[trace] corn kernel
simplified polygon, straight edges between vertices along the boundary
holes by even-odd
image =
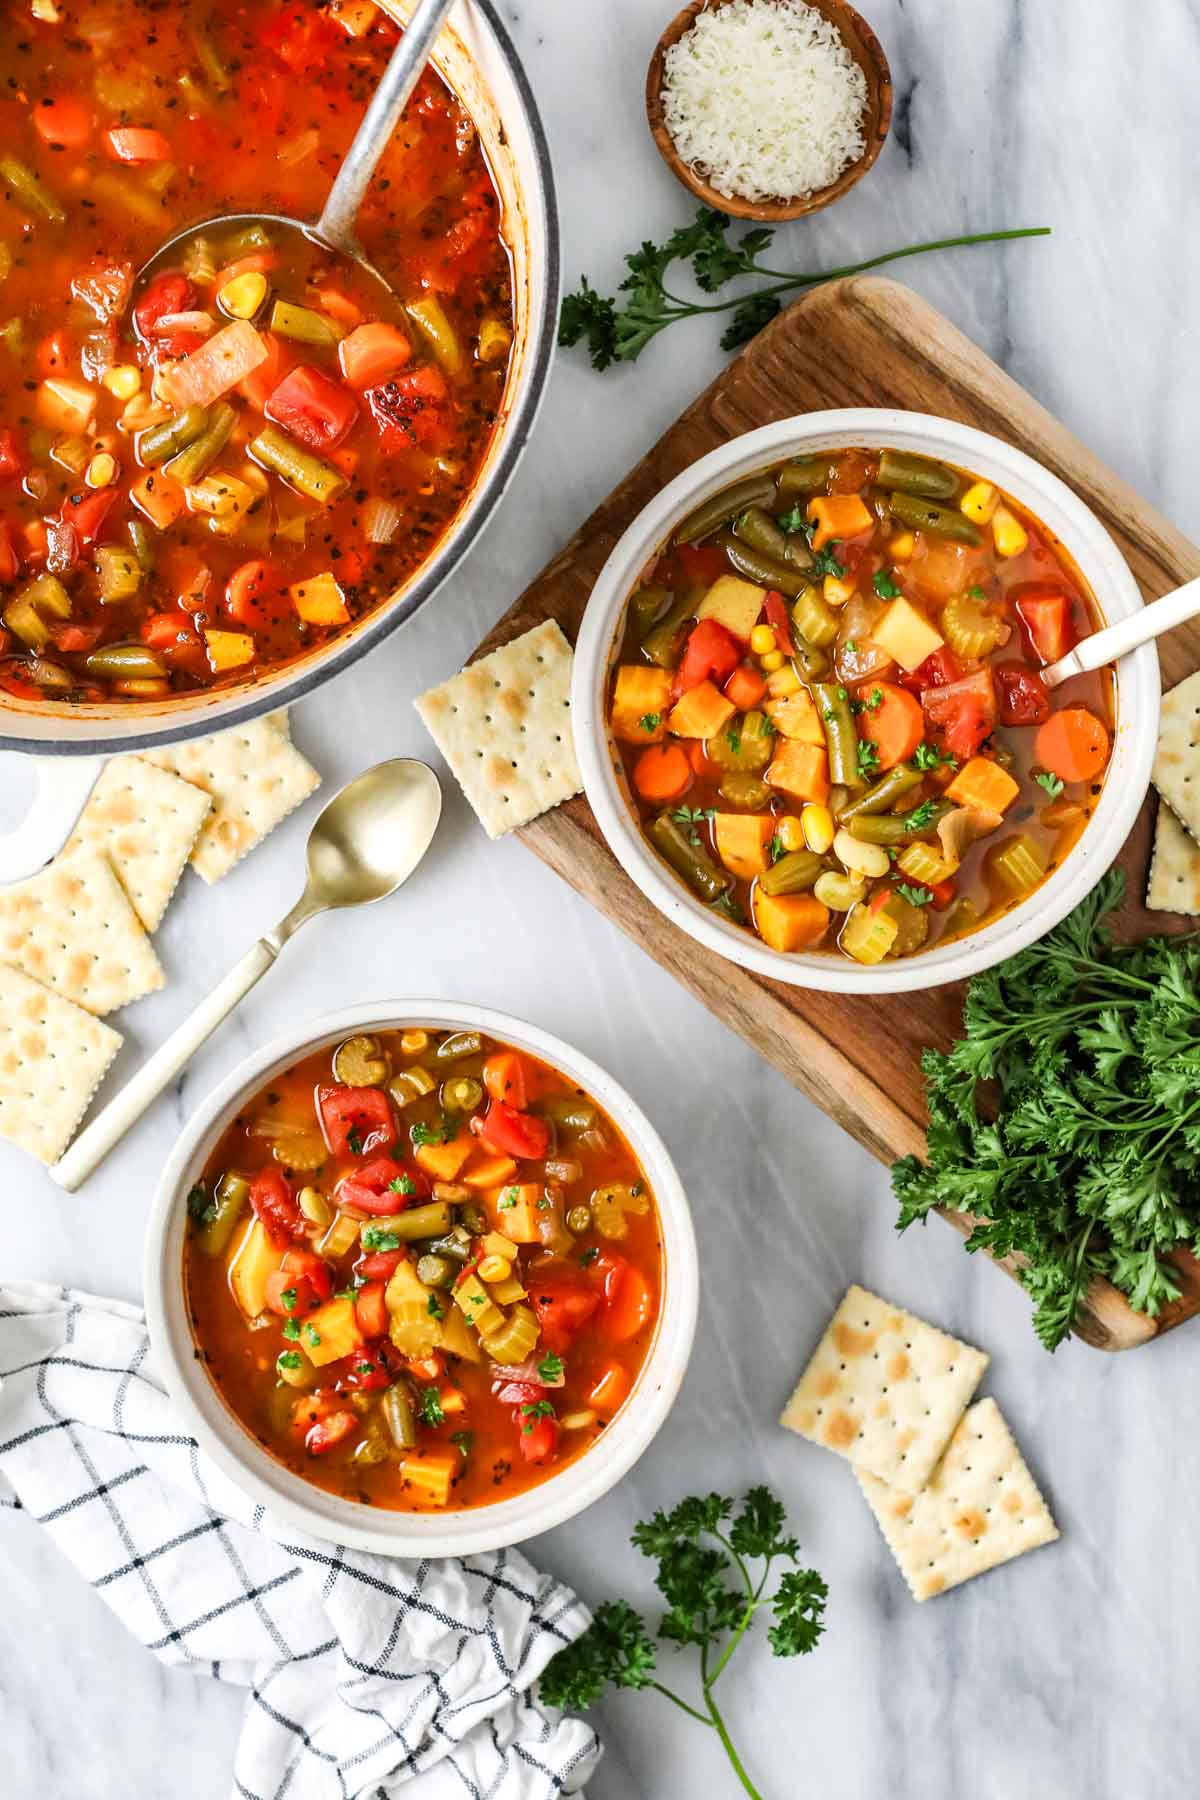
[[[986,523],[992,518],[998,503],[998,495],[993,485],[984,481],[977,481],[963,495],[960,501],[960,509],[964,515],[979,523]]]
[[[824,601],[829,605],[837,607],[843,606],[854,596],[856,589],[854,582],[843,580],[830,574],[824,577],[823,586]]]
[[[260,309],[267,295],[268,285],[266,278],[260,271],[248,271],[234,277],[222,286],[217,296],[217,303],[222,312],[231,317],[246,320],[252,319]]]
[[[992,518],[993,539],[997,553],[1006,558],[1020,554],[1027,547],[1028,535],[1020,521],[1005,506],[998,506]]]
[[[102,386],[119,400],[130,401],[141,389],[141,372],[135,365],[124,364],[111,367],[101,376]]]
[[[787,698],[799,691],[802,685],[800,678],[790,663],[786,665],[770,674],[767,683],[768,690],[772,698]]]
[[[750,637],[750,649],[756,655],[762,656],[776,649],[776,634],[770,626],[765,624],[756,624],[752,629]]]
[[[783,668],[785,661],[783,653],[777,650],[772,650],[760,658],[763,669],[769,674],[775,673]]]
[[[478,1265],[477,1272],[481,1280],[488,1283],[498,1282],[506,1278],[510,1271],[510,1263],[505,1257],[498,1255],[489,1255],[484,1257]]]
[[[789,852],[795,851],[804,847],[805,840],[800,818],[793,815],[785,815],[777,821],[775,833],[784,851]]]
[[[824,855],[832,846],[835,834],[835,823],[830,809],[824,805],[812,803],[803,807],[800,817],[805,845],[813,854]]]
[[[417,1029],[404,1032],[400,1040],[400,1046],[402,1053],[410,1055],[419,1054],[428,1047],[429,1037],[426,1031]]]
[[[895,534],[888,541],[888,554],[893,560],[906,561],[912,556],[915,546],[915,539],[912,532],[907,530]]]
[[[91,489],[102,489],[112,484],[118,472],[115,458],[106,451],[92,457],[85,471],[85,482]]]

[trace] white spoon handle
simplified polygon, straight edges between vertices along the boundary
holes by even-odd
[[[1052,688],[1074,675],[1094,671],[1200,614],[1200,577],[1147,605],[1130,617],[1104,628],[1083,640],[1067,655],[1040,672],[1046,686]]]

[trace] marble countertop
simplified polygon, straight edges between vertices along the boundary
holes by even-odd
[[[766,1796],[805,1791],[824,1800],[1011,1800],[1022,1791],[1067,1800],[1172,1791],[1199,1764],[1196,1494],[1200,1486],[1200,1326],[1117,1358],[1070,1343],[1050,1361],[1031,1335],[1025,1298],[937,1222],[898,1241],[886,1173],[516,842],[488,843],[450,784],[436,850],[404,894],[347,927],[326,919],[308,931],[85,1192],[69,1199],[18,1155],[0,1147],[0,1272],[137,1298],[142,1220],[161,1164],[187,1111],[247,1049],[298,1019],[353,999],[412,993],[471,999],[533,1017],[595,1057],[642,1097],[674,1152],[696,1210],[705,1290],[694,1362],[671,1420],[637,1470],[592,1511],[529,1549],[593,1600],[621,1590],[652,1604],[647,1565],[626,1545],[634,1521],[688,1491],[772,1483],[831,1589],[826,1640],[810,1660],[774,1663],[762,1642],[742,1650],[726,1695],[731,1727]],[[924,237],[1037,222],[1054,225],[1050,241],[907,263],[904,276],[1184,530],[1200,537],[1194,446],[1200,343],[1193,319],[1200,249],[1193,223],[1200,20],[1194,0],[1065,0],[1039,8],[1012,1],[868,0],[896,76],[896,125],[874,173],[835,209],[783,232],[774,259],[825,267]],[[791,1382],[847,1282],[857,1279],[991,1351],[989,1380],[1058,1516],[1062,1542],[923,1607],[913,1605],[842,1463],[781,1432],[774,1421]],[[716,331],[703,322],[672,330],[632,372],[596,377],[578,355],[561,354],[534,441],[486,538],[447,590],[365,664],[297,709],[294,735],[325,775],[326,792],[382,753],[432,754],[409,698],[450,672],[579,521],[720,365]],[[0,1733],[11,1800],[213,1800],[226,1793],[241,1704],[235,1692],[158,1667],[22,1516],[0,1517]],[[556,159],[569,285],[580,271],[611,288],[625,249],[686,219],[690,203],[652,151],[641,105],[642,76],[667,0],[501,0],[543,108]],[[189,878],[158,939],[170,986],[124,1017],[126,1069],[186,1014],[234,955],[293,901],[310,805],[215,890]],[[597,1800],[658,1800],[738,1789],[711,1738],[653,1696],[619,1696],[598,1714],[608,1755],[590,1791]],[[0,830],[18,813],[24,775],[9,758],[0,769]]]

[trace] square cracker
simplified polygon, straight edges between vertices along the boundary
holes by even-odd
[[[0,890],[0,959],[99,1017],[164,986],[164,975],[153,948],[107,859],[85,846],[48,866],[30,879]]]
[[[780,1419],[782,1424],[814,1442],[830,1448],[903,1493],[922,1489],[946,1446],[989,1361],[988,1356],[857,1286],[849,1287]]]
[[[0,965],[0,1135],[48,1165],[65,1150],[91,1099],[123,1041],[120,1034],[68,1000],[61,998],[16,969]]]
[[[199,831],[190,859],[191,865],[210,885],[227,873],[320,785],[320,776],[292,744],[286,731],[286,715],[272,714],[208,737],[141,752],[146,761],[195,785],[211,796],[212,810]]]
[[[160,923],[212,802],[210,796],[195,786],[135,755],[113,758],[102,771],[66,847],[68,853],[83,845],[107,856],[145,931],[153,932]]]
[[[1200,840],[1200,671],[1184,680],[1164,696],[1161,709],[1157,751],[1152,770],[1152,781],[1159,794],[1169,805],[1182,825]]]
[[[1059,1532],[995,1401],[985,1397],[965,1412],[927,1486],[914,1497],[902,1494],[859,1468],[854,1473],[915,1600],[923,1601],[1015,1557],[1057,1539]]]
[[[1165,800],[1159,799],[1154,841],[1146,899],[1147,909],[1194,915],[1200,913],[1200,847],[1181,823]]]
[[[418,697],[414,705],[490,838],[498,838],[578,793],[582,786],[571,734],[570,691],[573,651],[557,623],[550,619],[472,664],[447,681]]]

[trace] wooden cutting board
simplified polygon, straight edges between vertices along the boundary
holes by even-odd
[[[1123,551],[1148,600],[1200,574],[1200,551],[1106,467],[1016,383],[927,303],[893,280],[863,277],[823,285],[795,303],[748,345],[633,469],[509,610],[475,654],[479,656],[551,616],[573,641],[593,583],[617,538],[662,485],[721,442],[779,418],[834,406],[896,407],[957,419],[1017,445],[1062,476],[1102,520]],[[582,796],[533,822],[519,834],[531,848],[883,1163],[923,1148],[925,1116],[919,1058],[925,1046],[948,1047],[961,1025],[961,987],[943,987],[891,998],[807,992],[756,975],[707,951],[666,921],[643,897],[605,846]],[[1107,1282],[1093,1288],[1079,1334],[1098,1347],[1121,1350],[1141,1343],[1200,1311],[1200,1263],[1181,1252],[1182,1298],[1156,1322],[1135,1314]],[[1193,923],[1142,908],[1153,820],[1149,797],[1122,855],[1131,897],[1120,918],[1121,935],[1140,936]],[[1164,689],[1200,666],[1199,622],[1160,641]],[[965,1233],[970,1223],[947,1215]]]

